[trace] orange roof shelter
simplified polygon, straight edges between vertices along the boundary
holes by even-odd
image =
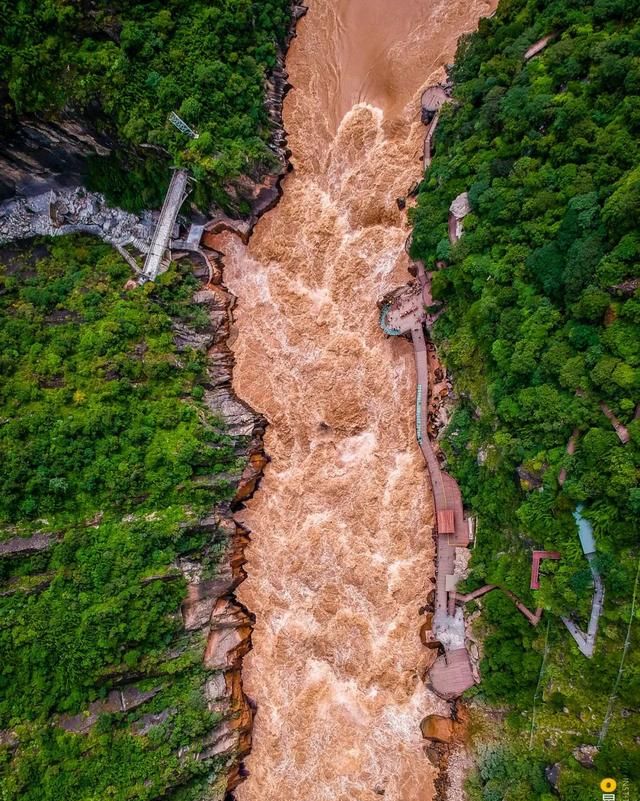
[[[454,509],[445,509],[437,512],[437,526],[438,534],[454,534],[456,530],[455,527]]]

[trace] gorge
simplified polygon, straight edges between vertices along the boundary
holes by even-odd
[[[447,713],[447,705],[428,692],[421,679],[432,657],[419,643],[420,612],[433,575],[432,507],[412,415],[415,387],[410,344],[385,341],[378,328],[376,301],[394,285],[406,281],[409,262],[403,248],[409,229],[401,201],[420,177],[424,134],[419,115],[421,89],[444,78],[459,36],[492,11],[494,3],[435,3],[417,0],[391,16],[386,2],[312,2],[288,53],[287,66],[293,88],[283,108],[293,170],[284,181],[281,202],[259,222],[248,247],[230,233],[219,235],[216,245],[225,255],[225,283],[238,299],[230,344],[235,355],[234,388],[239,397],[268,419],[265,447],[271,461],[258,491],[239,517],[251,532],[246,580],[237,591],[240,601],[256,616],[252,649],[243,664],[244,689],[257,708],[252,751],[246,762],[248,778],[235,792],[239,801],[283,798],[415,801],[434,797],[434,772],[424,755],[419,723],[428,712]]]
[[[12,801],[537,801],[640,797],[640,561],[637,547],[640,494],[640,0],[230,0],[23,0],[7,5],[0,35],[0,658],[0,799]]]

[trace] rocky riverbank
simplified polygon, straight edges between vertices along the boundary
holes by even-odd
[[[198,564],[186,562],[181,567],[188,582],[187,595],[181,609],[185,630],[202,633],[204,646],[203,660],[206,670],[212,672],[205,688],[210,711],[224,713],[224,720],[212,734],[205,756],[228,755],[228,778],[226,791],[231,792],[242,778],[242,760],[250,750],[251,740],[252,710],[242,690],[241,666],[243,657],[250,648],[252,616],[235,598],[235,590],[244,579],[244,550],[250,533],[234,519],[234,512],[255,490],[266,462],[262,443],[265,421],[235,397],[232,387],[233,357],[227,344],[232,324],[232,311],[235,299],[222,284],[220,271],[211,279],[209,267],[200,266],[195,273],[203,280],[203,288],[195,294],[194,301],[207,309],[210,324],[206,342],[196,341],[181,331],[181,346],[207,348],[207,380],[204,399],[210,409],[225,419],[228,433],[235,439],[237,458],[247,463],[237,481],[235,495],[231,503],[216,506],[210,521],[224,536],[225,548],[214,579],[207,577]]]
[[[87,191],[81,186],[66,188],[51,186],[36,194],[14,197],[0,203],[0,245],[39,236],[57,236],[82,233],[96,236],[120,250],[130,245],[142,254],[148,251],[154,225],[152,213],[147,211],[138,216],[110,206],[102,194]]]
[[[253,614],[235,597],[235,590],[245,578],[245,548],[250,538],[250,531],[233,516],[251,498],[259,483],[268,460],[263,445],[266,420],[237,398],[232,385],[234,358],[228,344],[232,332],[235,297],[224,285],[224,254],[219,244],[219,235],[230,232],[247,242],[258,219],[278,202],[281,194],[280,183],[289,168],[289,154],[282,116],[284,98],[289,87],[284,52],[278,56],[278,64],[267,84],[267,106],[273,130],[272,147],[280,168],[258,183],[247,179],[228,190],[240,192],[237,198],[250,201],[251,213],[246,220],[234,220],[219,212],[206,224],[201,245],[205,263],[197,274],[204,283],[193,299],[207,308],[213,336],[207,351],[207,370],[209,381],[205,391],[205,401],[210,409],[224,417],[229,433],[239,441],[239,457],[247,461],[237,485],[233,501],[226,507],[217,509],[218,525],[227,532],[227,545],[218,574],[213,581],[203,581],[196,570],[190,577],[187,597],[181,609],[186,630],[199,629],[205,634],[204,667],[213,674],[206,686],[210,709],[225,713],[225,720],[213,735],[208,755],[229,754],[226,793],[231,794],[244,777],[243,760],[251,750],[253,710],[242,686],[242,660],[251,648]],[[287,48],[295,33],[295,24],[306,12],[306,7],[294,4]]]

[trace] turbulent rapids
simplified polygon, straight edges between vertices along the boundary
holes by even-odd
[[[244,661],[244,689],[257,706],[253,750],[247,761],[248,778],[235,793],[241,801],[422,801],[433,797],[433,770],[424,754],[419,722],[428,712],[443,711],[443,703],[427,692],[421,679],[429,659],[418,637],[421,609],[433,574],[432,506],[422,458],[416,443],[413,414],[415,381],[410,343],[385,339],[379,329],[376,302],[388,289],[407,280],[408,262],[403,247],[408,231],[407,218],[396,202],[420,176],[423,132],[419,117],[420,89],[444,77],[443,65],[452,60],[457,38],[495,5],[481,0],[314,0],[289,51],[287,65],[293,87],[283,110],[294,170],[286,179],[281,203],[260,221],[248,248],[232,235],[224,235],[225,283],[238,298],[232,344],[237,362],[233,380],[237,394],[267,418],[266,450],[272,459],[260,488],[242,515],[252,534],[245,581],[237,596],[256,616],[252,651]]]

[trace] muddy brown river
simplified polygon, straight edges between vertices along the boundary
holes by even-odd
[[[443,65],[452,60],[457,38],[494,9],[494,0],[311,0],[286,60],[292,86],[283,110],[295,170],[284,180],[281,203],[259,222],[248,248],[230,235],[225,241],[225,283],[238,298],[232,345],[236,359],[234,390],[269,421],[265,445],[271,460],[260,488],[241,516],[252,532],[246,579],[237,596],[256,616],[252,651],[244,661],[244,688],[257,705],[252,752],[246,762],[249,776],[235,793],[240,801],[428,801],[433,797],[433,770],[424,753],[419,723],[427,713],[447,711],[420,681],[429,658],[419,639],[420,613],[433,574],[432,509],[423,460],[415,440],[413,355],[408,341],[385,339],[379,329],[376,301],[387,290],[409,279],[403,245],[410,229],[396,202],[420,176],[424,129],[418,116],[421,88],[444,77]]]

